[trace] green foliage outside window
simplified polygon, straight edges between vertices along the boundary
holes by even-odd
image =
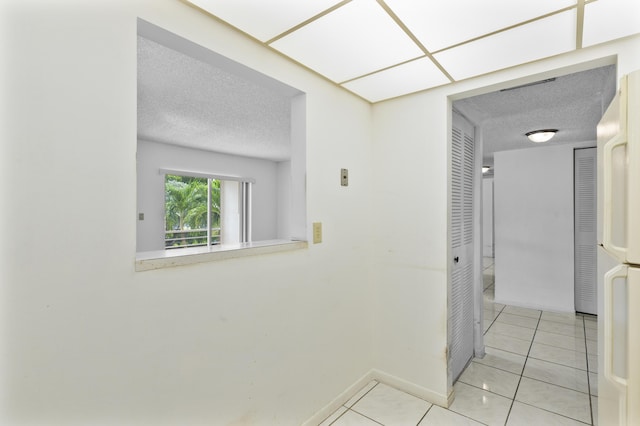
[[[207,216],[211,217],[211,244],[219,243],[220,229],[220,180],[172,175],[165,175],[165,248],[174,248],[197,245],[207,245]],[[207,206],[207,186],[211,184],[211,203]]]

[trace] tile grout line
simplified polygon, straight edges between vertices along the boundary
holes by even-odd
[[[529,406],[534,408],[554,415],[563,417],[582,424],[592,426],[592,424],[583,422],[572,417],[543,408],[536,406],[526,402],[521,401],[517,401],[521,404]]]
[[[582,318],[583,328],[585,336],[584,344],[585,346],[585,354],[587,369],[587,387],[589,404],[591,423],[591,425],[594,425],[593,411],[593,407],[591,395],[591,379],[589,369],[589,362],[587,342],[586,335],[586,326],[585,321],[583,316]]]
[[[575,370],[585,371],[589,372],[588,365],[588,354],[584,353],[587,358],[587,361],[585,369],[580,368],[572,365],[563,364],[558,362],[551,361],[533,356],[530,357],[537,360],[546,362],[557,365],[577,369]],[[574,352],[578,354],[583,354],[583,353],[581,352],[552,345],[549,345],[544,343],[536,342],[539,345],[547,346],[553,348],[568,351]]]
[[[358,414],[362,415],[362,414],[350,408],[354,406],[367,395],[375,388],[380,384],[380,382],[376,380],[376,384],[373,386],[359,398],[349,407],[345,405],[345,404],[350,401],[348,400],[343,404],[341,406],[346,408],[345,412],[338,416],[334,421],[329,424],[329,426],[333,425],[336,422],[342,417],[349,411],[352,411]],[[372,419],[371,420],[377,423],[379,423]]]
[[[509,337],[515,339],[526,342],[531,341],[529,340],[531,339],[518,337],[503,333],[497,332],[499,331],[494,331],[493,333],[498,335],[503,336]],[[533,329],[527,328],[525,327],[521,327],[528,330],[535,330]],[[497,323],[502,324],[504,324],[505,323],[499,322]],[[535,337],[535,332],[534,335]]]
[[[507,306],[503,304],[495,318],[491,322],[484,335],[493,328],[496,323],[504,324],[525,329],[534,330],[526,355],[521,353],[512,352],[501,348],[488,347],[525,358],[519,374],[496,366],[477,362],[471,359],[471,361],[484,367],[490,368],[519,376],[505,421],[505,426],[508,422],[523,378],[526,377],[530,380],[548,384],[579,393],[586,393],[579,390],[523,375],[530,359],[582,372],[587,373],[587,390],[586,394],[589,400],[589,415],[590,423],[576,419],[568,415],[563,414],[522,401],[517,401],[521,404],[586,425],[594,426],[593,397],[591,391],[591,376],[589,355],[593,355],[588,352],[587,326],[585,318],[579,315],[582,322],[582,326],[574,324],[575,328],[581,328],[584,333],[583,338],[585,349],[584,353],[574,349],[561,347],[553,344],[539,343],[541,345],[572,352],[583,354],[586,360],[586,371],[571,365],[567,365],[530,356],[538,331],[555,334],[559,336],[578,338],[574,334],[573,336],[541,330],[539,327],[543,320],[569,326],[568,322],[562,322],[543,319],[544,311],[538,310],[536,327],[532,329],[525,326],[503,322],[498,320],[503,313],[520,317],[534,319],[530,316],[516,314],[504,311]],[[342,404],[344,412],[329,424],[333,425],[350,411],[371,421],[378,425],[385,426],[384,424],[352,408],[382,382],[375,381],[375,384],[349,406]],[[500,397],[510,399],[503,395],[460,380],[463,384],[492,394]],[[445,408],[445,410],[484,425],[485,423],[461,413]],[[433,408],[433,403],[418,420],[417,425],[424,421],[426,417]],[[506,337],[529,341],[505,334],[496,333]],[[495,283],[483,290],[483,294],[488,291]]]
[[[503,311],[506,305],[503,305],[503,306],[495,317],[492,321],[487,330],[483,332],[483,336],[485,335],[494,324],[496,321],[498,317]],[[484,298],[484,294],[492,285],[494,288],[494,293],[495,291],[495,279],[494,277],[494,282],[488,288],[483,290],[483,300]],[[496,303],[494,302],[490,302],[494,304]],[[483,306],[484,304],[484,299],[483,301]],[[495,296],[494,294],[494,298],[495,300]],[[484,310],[484,305],[483,308]]]
[[[590,392],[585,392],[564,386],[538,379],[524,376],[524,371],[527,362],[529,358],[537,360],[537,358],[531,357],[527,353],[527,355],[518,354],[498,348],[497,349],[525,357],[525,362],[520,374],[519,373],[520,378],[513,397],[512,402],[507,419],[510,414],[512,406],[515,402],[515,396],[518,390],[520,382],[523,377],[527,377],[528,379],[555,386],[575,392],[586,394],[590,399],[591,395]],[[566,415],[556,412],[520,401],[517,402],[548,412],[555,415],[561,416],[574,421],[585,424],[589,424]],[[588,371],[573,367],[545,360],[539,360],[547,363],[580,371],[588,374]],[[463,383],[467,385],[493,394],[504,398],[505,396],[495,392],[481,388],[472,384],[459,380]],[[501,368],[476,362],[476,363],[484,366],[485,367],[491,368],[513,374],[518,375],[512,371],[505,370]],[[530,351],[535,339],[535,332],[530,345]],[[539,321],[541,320],[541,316],[538,320]],[[540,314],[542,316],[542,310]]]
[[[420,424],[431,410],[433,408],[434,404],[432,402],[430,406],[425,413],[420,419],[416,425],[417,426],[421,425]]]
[[[590,372],[588,365],[588,360],[589,352],[584,353],[587,358],[587,366],[584,370],[574,365],[570,365],[564,364],[557,362],[531,356],[529,352],[526,356],[527,360],[531,358],[536,360],[563,367],[575,369],[576,370]],[[555,345],[546,344],[546,343],[537,342],[538,345],[546,346],[554,348],[579,353],[583,353],[572,349],[565,348]],[[552,384],[556,386],[562,387],[566,389],[573,390],[577,392],[586,393],[581,391],[569,388],[552,383],[537,379],[533,379],[545,383]],[[534,343],[535,337],[538,331],[541,331],[547,333],[551,333],[544,330],[539,330],[536,328],[534,335],[532,339],[532,344]],[[495,348],[508,352],[517,354],[517,353],[504,350],[505,349]],[[572,336],[557,334],[566,337],[574,337]],[[585,339],[585,352],[586,350],[586,337]],[[539,322],[544,320],[540,317]],[[541,311],[541,316],[545,312]]]
[[[514,373],[513,371],[507,370],[503,368],[497,367],[493,365],[485,364],[484,363],[472,360],[473,363],[489,367],[505,372],[510,373],[516,375],[518,375],[518,373]],[[508,352],[511,354],[519,355],[519,354],[514,354],[516,353]],[[491,347],[489,348],[495,349],[502,350],[500,349]],[[505,351],[503,352],[507,352],[509,351]],[[520,355],[520,356],[524,356],[522,355]]]
[[[544,311],[539,309],[536,318],[536,324],[527,353],[524,357],[525,361],[519,375],[519,379],[505,422],[507,422],[511,413],[523,377],[563,388],[572,391],[584,394],[586,393],[569,387],[562,386],[542,380],[530,378],[523,374],[530,358],[565,368],[587,373],[587,390],[586,394],[590,401],[590,408],[592,407],[591,400],[591,394],[589,361],[589,357],[586,327],[586,321],[581,316],[582,322],[583,340],[585,347],[584,355],[587,362],[587,366],[585,370],[578,368],[574,365],[568,365],[537,358],[530,355],[537,332],[541,331],[560,336],[572,337],[578,339],[573,333],[572,335],[543,330],[539,328],[542,321],[546,321],[564,326],[576,326],[575,322],[571,323],[558,319],[543,318]],[[500,316],[504,313],[524,318],[533,318],[522,314],[505,310],[508,305],[503,304],[503,306],[487,328],[487,330],[482,334],[486,335],[498,323],[532,329],[518,324],[511,324],[507,322],[503,322],[499,320]],[[521,403],[580,423],[587,424],[572,417],[522,402]],[[559,346],[540,343],[541,345],[581,353],[575,349],[565,348]],[[513,371],[505,370],[499,367],[483,364],[484,366],[514,374]],[[494,348],[496,349],[520,356],[524,354],[513,352],[500,348]],[[489,291],[493,285],[495,292],[495,282],[483,290],[483,293]],[[507,337],[518,338],[507,334],[496,333]],[[593,426],[593,412],[591,408],[590,417]],[[481,389],[475,386],[462,381],[462,383]],[[488,392],[504,397],[505,396],[489,391]],[[495,299],[492,303],[496,304]]]
[[[579,316],[583,323],[577,325],[573,322],[565,321],[560,318],[551,318],[543,317],[544,311],[540,309],[536,319],[537,320],[527,353],[524,357],[525,361],[521,370],[519,379],[505,423],[508,422],[523,377],[576,392],[581,394],[585,394],[589,399],[589,404],[590,410],[589,417],[592,423],[586,423],[572,417],[522,402],[520,403],[584,424],[590,424],[593,426],[593,410],[591,390],[591,377],[588,343],[588,340],[586,320],[583,316]],[[547,346],[583,354],[587,362],[585,370],[577,368],[575,364],[568,365],[543,359],[539,359],[531,356],[531,351],[538,331],[542,331],[548,333],[558,336],[571,337],[575,339],[581,338],[573,334],[557,332],[557,330],[549,331],[540,329],[541,321],[546,321],[552,324],[556,324],[562,326],[582,328],[583,333],[581,337],[585,346],[585,351],[583,353],[572,348],[566,348],[552,344],[538,343],[544,346]],[[530,359],[537,360],[561,367],[569,368],[578,372],[584,372],[587,376],[587,392],[533,378],[524,375],[525,369]],[[524,318],[531,318],[533,317],[505,310],[508,305],[503,304],[503,306],[482,335],[486,335],[498,323],[525,328],[531,328],[518,324],[511,324],[507,322],[500,321],[500,316],[504,313]],[[490,367],[513,374],[513,371],[505,370],[499,367],[481,363],[477,363]],[[499,348],[495,349],[521,356],[523,356],[523,354]],[[495,282],[483,290],[484,294],[493,287],[495,292]],[[507,334],[497,333],[507,337],[518,338]],[[476,386],[463,382],[462,383],[481,389]],[[496,395],[503,396],[494,392],[487,391]],[[496,303],[494,298],[493,304]]]
[[[513,373],[512,371],[505,370],[501,368],[490,365],[485,364],[474,361],[472,361],[473,363],[498,370],[502,372],[510,373],[515,375],[519,375],[528,379],[571,391],[578,393],[585,394],[591,396],[589,392],[585,392],[577,389],[561,385],[537,378],[526,376],[522,373],[522,374]],[[485,389],[459,379],[459,381],[465,384],[490,393],[507,398],[506,396],[487,389]],[[568,368],[588,373],[584,370],[579,369],[560,364],[555,363],[531,357],[533,359],[537,361],[542,361],[559,366]],[[525,364],[529,358],[530,357],[526,357]],[[524,366],[523,369],[524,372]]]
[[[506,426],[514,404],[516,400],[516,398],[523,376],[529,357],[529,354],[531,351],[537,330],[537,325],[530,344],[529,349],[526,356],[517,386],[515,391],[513,397],[507,416],[505,419],[505,426]],[[541,310],[538,319],[538,325],[540,321],[542,316],[542,312]]]
[[[349,408],[345,413],[349,411],[351,411],[376,423],[382,426],[386,426],[385,425],[372,418],[368,417],[368,416],[357,411]],[[341,415],[340,417],[342,417]],[[343,414],[344,416],[344,413]]]
[[[498,317],[502,312],[502,310],[505,308],[502,308],[498,314],[492,321],[490,325],[487,329],[483,334],[483,336],[486,335],[486,334],[489,330],[494,324],[496,321]]]
[[[471,417],[465,414],[459,413],[455,411],[453,411],[449,409],[444,409],[458,415],[464,417],[482,425],[489,426],[488,424],[481,421],[477,419]]]
[[[588,352],[584,353],[587,363],[587,370],[583,370],[579,368],[546,360],[532,357],[528,353],[525,362],[525,368],[529,358],[564,367],[570,368],[587,373],[587,385],[588,390],[586,394],[589,400],[589,405],[590,411],[589,415],[591,422],[587,423],[567,415],[559,413],[524,402],[518,401],[523,404],[557,415],[585,424],[594,425],[593,420],[593,414],[591,401],[590,380],[588,366]],[[564,386],[538,379],[524,376],[524,367],[523,369],[522,377],[526,377],[529,379],[548,384],[579,393],[584,394],[586,393],[584,392]],[[553,347],[561,349],[565,349],[559,347],[542,343],[537,343],[540,345]],[[569,349],[566,350],[578,353],[582,353],[581,352]],[[541,311],[541,316],[539,322],[542,321],[542,315],[545,311]],[[535,338],[535,332],[532,342],[532,348]],[[586,337],[585,339],[585,351],[586,349]],[[583,321],[583,328],[584,326],[584,319]],[[515,401],[515,395],[514,397],[514,403]]]

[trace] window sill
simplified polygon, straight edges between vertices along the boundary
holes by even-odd
[[[212,247],[196,247],[179,249],[142,252],[136,253],[135,271],[142,271],[194,264],[250,256],[282,252],[306,248],[309,244],[305,241],[273,240],[266,240],[247,243],[211,246]]]

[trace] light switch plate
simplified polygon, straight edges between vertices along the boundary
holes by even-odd
[[[322,223],[320,222],[314,222],[313,225],[313,242],[314,244],[321,243],[322,241]]]

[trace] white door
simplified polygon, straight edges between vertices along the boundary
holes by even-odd
[[[574,251],[575,311],[597,315],[596,292],[596,247],[597,242],[596,231],[596,148],[574,150]]]
[[[620,90],[611,103],[598,127],[598,164],[600,176],[598,183],[601,200],[598,204],[601,229],[599,236],[604,247],[622,263],[640,264],[640,181],[640,70],[625,76],[620,80]]]
[[[598,127],[598,218],[599,238],[604,248],[599,248],[598,295],[598,362],[599,424],[612,424],[633,425],[640,424],[640,338],[640,129],[640,71],[636,71],[620,79],[620,90],[605,113]],[[618,264],[602,277],[602,273],[613,264]]]
[[[605,274],[621,266],[621,264],[602,247],[598,247],[598,301],[598,355],[597,359],[598,383],[598,415],[600,420],[599,424],[623,425],[624,413],[626,409],[626,393],[622,383],[616,380],[611,380],[611,373],[617,377],[627,377],[627,344],[626,340],[628,315],[627,310],[627,281],[622,277],[613,278],[605,285]],[[609,373],[605,373],[605,364],[608,364]],[[596,370],[589,365],[590,370]],[[607,321],[604,317],[609,317]]]
[[[474,345],[473,253],[473,200],[474,178],[474,126],[454,111],[453,116],[452,138],[451,147],[452,151],[451,202],[451,217],[450,230],[451,234],[449,330],[450,354],[449,364],[452,381],[456,380],[473,355]]]
[[[626,383],[627,385],[627,399],[628,403],[627,420],[629,425],[636,425],[640,424],[640,361],[640,318],[640,267],[629,267],[627,277],[628,288],[627,299],[628,322],[627,333],[627,359],[632,361],[628,362]]]

